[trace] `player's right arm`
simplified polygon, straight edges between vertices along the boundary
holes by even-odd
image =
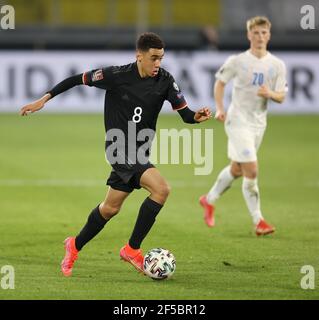
[[[226,117],[226,113],[224,107],[224,103],[223,103],[225,87],[228,82],[236,75],[236,71],[237,65],[236,60],[237,56],[234,55],[229,57],[217,72],[216,75],[216,81],[214,87],[214,98],[216,106],[216,111],[215,118],[219,121],[224,122]]]
[[[214,88],[214,97],[216,106],[216,110],[215,119],[224,123],[226,115],[223,102],[224,97],[225,85],[226,85],[223,81],[219,80],[218,79],[215,83]]]
[[[28,113],[32,113],[38,111],[43,108],[45,104],[51,97],[52,96],[48,93],[44,95],[44,96],[37,100],[29,104],[28,104],[21,108],[20,113],[20,115],[25,116],[29,115],[28,114]]]
[[[85,84],[84,78],[85,72],[84,74],[80,74],[73,76],[70,77],[64,80],[59,83],[51,90],[47,92],[44,96],[37,100],[21,108],[20,113],[20,115],[25,116],[29,115],[27,114],[29,113],[33,113],[40,110],[44,107],[45,103],[51,99],[55,96],[64,92],[72,88],[77,85],[84,84]]]
[[[83,73],[69,77],[59,83],[42,97],[39,99],[23,107],[20,111],[20,115],[25,116],[29,113],[33,113],[42,109],[47,101],[60,94],[78,85],[85,85],[92,86],[103,89],[107,88],[112,86],[115,80],[112,67],[108,67],[103,69],[98,69]]]

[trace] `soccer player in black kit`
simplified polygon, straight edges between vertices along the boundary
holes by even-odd
[[[137,136],[142,129],[151,129],[155,132],[158,115],[165,100],[170,102],[173,109],[178,111],[184,122],[189,123],[198,123],[211,118],[211,111],[207,108],[203,108],[196,112],[190,110],[172,75],[160,67],[164,54],[164,44],[160,37],[153,33],[144,33],[137,39],[136,54],[136,62],[121,66],[112,66],[73,76],[62,81],[38,100],[23,107],[19,113],[23,116],[41,109],[49,99],[77,85],[85,85],[97,87],[106,90],[104,116],[106,135],[106,155],[112,167],[107,183],[109,187],[104,201],[92,210],[85,225],[76,237],[69,237],[64,241],[65,247],[65,256],[61,264],[62,273],[66,276],[71,276],[73,266],[82,247],[100,232],[108,221],[119,212],[124,201],[133,190],[143,188],[147,190],[150,194],[141,205],[133,231],[127,244],[120,249],[120,258],[130,263],[139,271],[143,273],[143,255],[140,248],[141,244],[153,225],[157,215],[162,208],[169,194],[169,186],[158,170],[149,161],[149,148],[145,148],[145,141],[138,141]],[[134,144],[132,153],[132,137],[129,130],[130,126],[136,130],[136,135],[133,140]],[[120,141],[121,135],[116,137],[115,133],[119,130],[123,133],[124,141]],[[144,157],[138,157],[141,147]]]

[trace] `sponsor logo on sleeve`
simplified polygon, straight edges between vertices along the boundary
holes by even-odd
[[[103,71],[104,70],[100,69],[96,71],[92,74],[92,82],[95,82],[103,79]]]
[[[175,81],[173,84],[173,86],[176,91],[180,91],[178,86]]]

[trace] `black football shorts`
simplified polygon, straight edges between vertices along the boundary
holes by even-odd
[[[149,162],[145,164],[141,164],[137,163],[133,165],[121,164],[116,164],[112,165],[112,170],[106,184],[113,188],[113,189],[129,193],[136,189],[141,189],[140,183],[140,179],[142,175],[146,170],[150,168],[154,168],[155,166]]]

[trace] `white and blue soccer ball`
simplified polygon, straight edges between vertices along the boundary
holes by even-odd
[[[143,265],[144,273],[150,277],[155,280],[161,280],[166,279],[172,276],[175,271],[176,267],[176,260],[173,254],[168,250],[161,248],[154,248],[147,252],[144,258]]]

